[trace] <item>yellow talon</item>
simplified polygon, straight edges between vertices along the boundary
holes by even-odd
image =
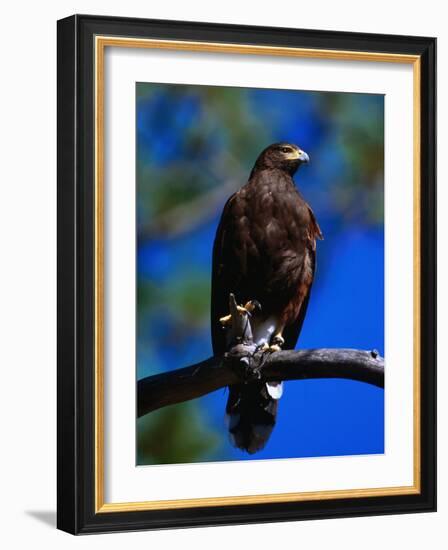
[[[219,321],[223,326],[226,326],[230,324],[231,322],[232,317],[230,314],[220,318]]]
[[[236,306],[236,310],[240,315],[248,314],[250,315],[251,313],[256,307],[252,301],[250,301],[246,303],[244,307],[239,305]],[[233,315],[229,314],[225,316],[224,316],[219,319],[219,321],[223,326],[227,326],[232,324],[232,316]]]
[[[270,352],[274,352],[281,351],[281,347],[277,344],[272,344],[274,345],[269,346],[269,350]]]
[[[272,343],[280,347],[285,343],[285,341],[281,333],[280,332],[276,334],[275,334],[272,339]]]

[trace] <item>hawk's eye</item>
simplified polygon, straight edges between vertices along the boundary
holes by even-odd
[[[281,150],[283,153],[290,153],[292,151],[291,148],[287,147],[282,147]]]

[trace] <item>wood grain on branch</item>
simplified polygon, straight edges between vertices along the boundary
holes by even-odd
[[[380,387],[384,387],[384,360],[375,352],[347,349],[337,349],[291,350],[268,353],[259,352],[249,355],[242,348],[240,352],[235,348],[230,353],[220,357],[213,357],[196,364],[169,372],[147,377],[138,382],[137,399],[138,417],[165,406],[190,400],[227,386],[256,379],[267,381],[277,381],[324,378],[343,378],[371,384]]]

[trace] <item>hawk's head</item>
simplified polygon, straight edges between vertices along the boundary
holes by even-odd
[[[286,171],[291,174],[294,174],[301,164],[309,162],[309,156],[295,144],[285,143],[275,143],[263,150],[256,161],[255,166],[257,169],[276,168]]]

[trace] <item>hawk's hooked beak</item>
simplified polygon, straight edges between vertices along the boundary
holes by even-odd
[[[298,153],[298,160],[302,163],[309,163],[310,159],[308,155],[305,151],[301,150],[299,150]]]
[[[287,158],[289,160],[297,160],[301,162],[299,163],[309,163],[310,160],[308,155],[305,151],[298,149],[299,150],[295,150],[288,155]]]

